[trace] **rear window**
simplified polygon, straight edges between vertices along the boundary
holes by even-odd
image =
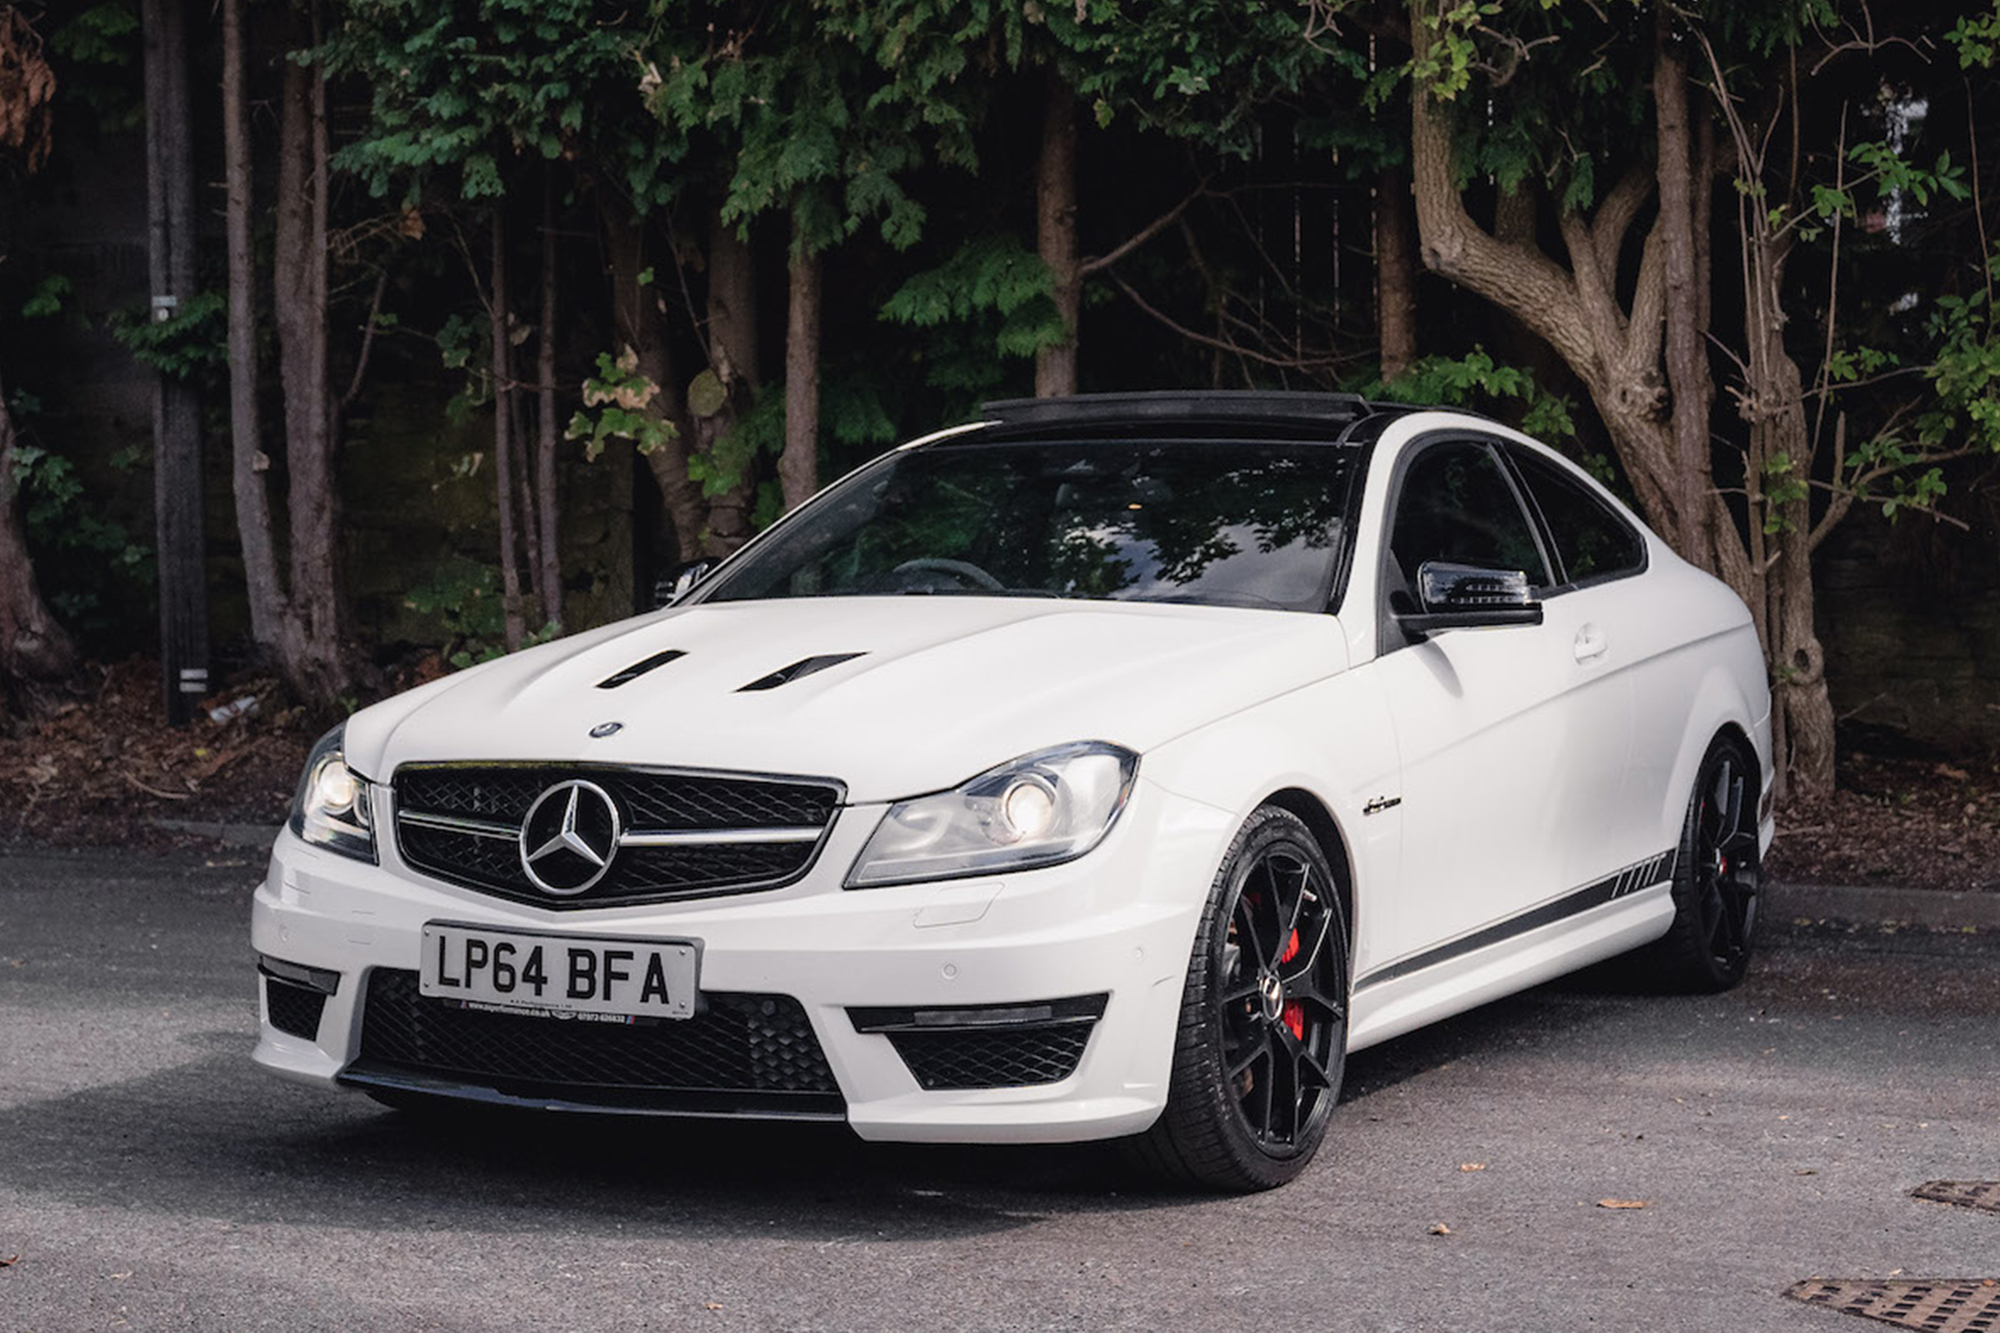
[[[1510,451],[1551,533],[1567,585],[1601,581],[1639,572],[1646,564],[1646,548],[1642,536],[1607,505],[1587,485],[1564,468],[1524,449]]]

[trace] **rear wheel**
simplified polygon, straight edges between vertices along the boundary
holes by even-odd
[[[1667,935],[1650,949],[1649,958],[1664,985],[1676,990],[1703,993],[1725,991],[1743,980],[1756,940],[1762,884],[1757,811],[1761,788],[1759,765],[1744,744],[1723,736],[1713,743],[1698,771],[1679,845],[1672,891],[1677,914]]]
[[[1348,990],[1348,936],[1332,865],[1300,818],[1277,806],[1257,809],[1234,840],[1212,887],[1191,954],[1166,1108],[1153,1128],[1132,1145],[1141,1162],[1160,1174],[1217,1190],[1252,1191],[1282,1185],[1303,1170],[1325,1135],[1344,1069]]]

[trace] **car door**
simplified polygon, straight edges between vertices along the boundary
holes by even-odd
[[[1674,630],[1662,624],[1658,602],[1647,598],[1637,580],[1649,569],[1646,539],[1589,479],[1568,463],[1512,441],[1503,450],[1542,524],[1559,583],[1543,593],[1545,625],[1569,636],[1579,666],[1574,689],[1581,693],[1614,693],[1631,715],[1631,737],[1619,781],[1576,794],[1578,833],[1570,845],[1574,858],[1570,875],[1578,882],[1645,863],[1668,849],[1659,843],[1658,812],[1668,804],[1665,789],[1689,708],[1687,674],[1663,662],[1662,644],[1674,641]],[[1593,709],[1597,701],[1584,699],[1579,706]]]
[[[1394,724],[1402,757],[1403,891],[1380,958],[1397,974],[1451,958],[1528,926],[1527,914],[1586,882],[1603,861],[1603,850],[1581,823],[1610,799],[1604,792],[1622,781],[1630,736],[1629,702],[1618,686],[1594,690],[1602,665],[1581,655],[1583,623],[1561,604],[1540,625],[1451,630],[1413,638],[1397,628],[1395,612],[1416,609],[1410,588],[1422,563],[1431,560],[1526,572],[1531,585],[1546,592],[1558,588],[1558,568],[1497,445],[1474,435],[1421,440],[1402,456],[1390,493],[1381,575],[1378,673]]]

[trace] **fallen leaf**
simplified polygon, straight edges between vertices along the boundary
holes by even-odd
[[[1482,1162],[1461,1163],[1458,1167],[1459,1172],[1479,1172],[1487,1169],[1487,1164]]]
[[[725,1308],[722,1303],[710,1302],[704,1302],[704,1309],[711,1311],[720,1311]]]
[[[1795,1175],[1800,1176],[1809,1176],[1818,1174],[1817,1169],[1795,1169]]]
[[[1601,1208],[1625,1210],[1643,1209],[1649,1206],[1649,1201],[1639,1200],[1624,1200],[1609,1198],[1597,1200],[1597,1206]]]
[[[20,1261],[21,1255],[17,1253],[11,1256],[4,1258],[0,1258],[0,1268],[10,1267],[16,1264]]]
[[[1431,1225],[1428,1230],[1428,1234],[1441,1236],[1453,1234],[1451,1228],[1442,1222],[1438,1222]]]

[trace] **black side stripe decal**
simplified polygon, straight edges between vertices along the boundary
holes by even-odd
[[[1624,869],[1608,877],[1522,913],[1426,951],[1376,969],[1357,979],[1352,988],[1357,991],[1403,977],[1614,901],[1672,879],[1678,852],[1670,850]]]

